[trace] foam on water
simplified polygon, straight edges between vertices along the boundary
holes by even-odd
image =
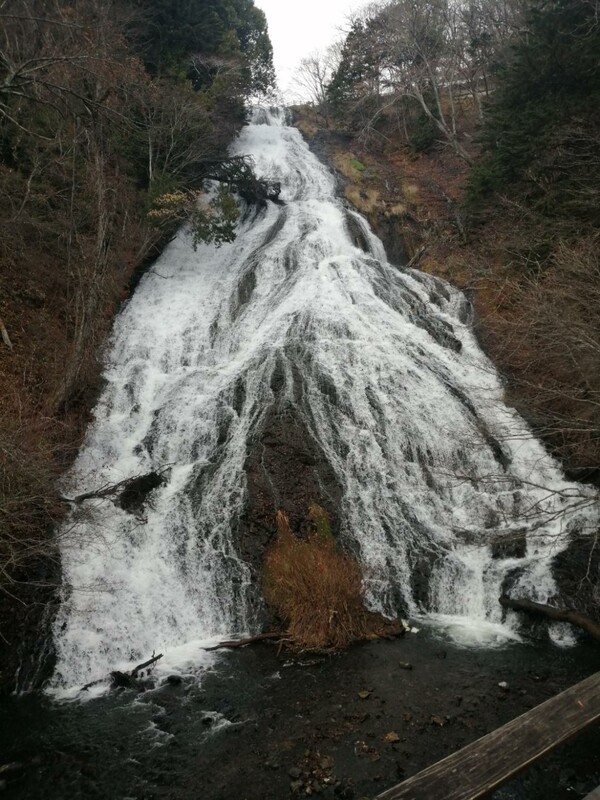
[[[168,671],[211,663],[201,643],[256,628],[256,590],[249,568],[236,553],[235,532],[245,501],[244,459],[271,403],[294,403],[343,485],[342,536],[365,563],[370,604],[390,615],[435,613],[446,627],[490,632],[473,638],[495,642],[503,623],[497,598],[509,574],[516,588],[543,602],[555,592],[548,556],[564,546],[567,527],[587,521],[563,511],[574,491],[515,412],[504,405],[500,379],[473,339],[465,297],[444,283],[420,273],[392,266],[365,221],[335,197],[335,180],[280,113],[262,110],[240,135],[233,152],[253,155],[258,174],[281,182],[283,203],[243,216],[235,243],[194,248],[183,230],[150,270],[116,322],[107,357],[106,385],[67,488],[73,495],[171,465],[167,484],[155,490],[141,520],[106,499],[85,501],[65,532],[62,556],[65,589],[54,631],[58,660],[51,688],[60,693],[164,651]],[[491,539],[529,536],[525,557],[492,557]],[[284,377],[276,396],[272,387],[274,374]],[[514,638],[512,616],[502,630]]]

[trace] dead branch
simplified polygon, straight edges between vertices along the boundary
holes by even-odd
[[[138,665],[131,671],[131,677],[135,679],[140,671],[149,667],[153,665],[159,661],[163,657],[163,653],[153,657],[145,662]]]
[[[285,634],[281,632],[268,632],[244,639],[225,641],[214,646],[203,648],[206,651],[213,651],[221,649],[232,649],[239,648],[262,641],[272,640],[277,641],[285,639]]]
[[[415,268],[427,251],[427,247],[423,244],[417,251],[410,260],[406,266],[406,268]]]
[[[600,625],[588,617],[578,612],[572,610],[560,609],[544,604],[538,603],[525,599],[514,599],[504,595],[499,598],[500,604],[505,608],[524,612],[558,621],[567,622],[583,630],[594,639],[600,641]]]
[[[170,468],[170,464],[157,470],[141,475],[136,475],[113,484],[106,484],[98,489],[83,493],[72,498],[61,496],[59,499],[63,502],[70,504],[77,505],[88,499],[104,499],[125,492],[127,489],[144,491],[142,484],[150,483],[151,488],[164,484],[166,479],[164,473]]]
[[[202,648],[206,651],[215,651],[221,649],[232,649],[241,648],[246,646],[264,641],[277,641],[282,645],[289,644],[294,645],[294,641],[287,632],[282,631],[280,632],[269,632],[242,639],[225,641],[210,647]],[[389,628],[378,633],[369,638],[375,639],[392,640],[405,635],[407,629],[401,620],[397,620],[396,623],[390,623]],[[309,652],[314,653],[319,651],[315,648],[307,648],[302,652]],[[326,653],[330,653],[332,648],[324,648],[321,652]]]
[[[112,671],[110,674],[111,683],[113,688],[124,687],[133,687],[137,685],[139,673],[143,670],[152,666],[163,658],[163,654],[155,655],[151,658],[135,667],[129,672]],[[91,688],[105,682],[106,678],[104,677],[89,683],[82,687],[81,691],[87,691]]]

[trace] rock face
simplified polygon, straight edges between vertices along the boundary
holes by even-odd
[[[275,515],[280,509],[289,517],[291,528],[300,535],[308,533],[307,513],[310,502],[316,502],[328,512],[334,536],[339,530],[339,510],[342,494],[338,481],[319,446],[310,434],[297,408],[290,403],[276,403],[269,411],[262,431],[248,455],[245,467],[247,478],[247,505],[245,514],[240,523],[238,543],[240,555],[259,573],[265,549],[275,535]]]
[[[385,248],[390,263],[400,266],[406,265],[410,261],[407,251],[403,229],[397,217],[389,217],[384,214],[379,212],[369,216],[369,221],[373,230],[381,240]]]
[[[600,620],[600,553],[597,544],[597,534],[586,536],[575,534],[569,546],[554,558],[554,574],[557,582],[564,607],[575,610],[589,616],[595,620]]]

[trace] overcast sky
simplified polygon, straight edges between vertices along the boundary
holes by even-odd
[[[292,75],[300,59],[315,51],[324,49],[341,35],[336,29],[345,27],[346,18],[350,13],[367,4],[368,0],[255,0],[255,4],[265,12],[267,17],[270,37],[274,48],[274,59],[278,77],[279,88],[287,93],[290,88]]]

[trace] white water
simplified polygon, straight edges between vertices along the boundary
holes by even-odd
[[[142,521],[108,500],[87,500],[63,546],[64,600],[54,629],[58,660],[52,686],[60,692],[149,658],[153,651],[165,653],[163,671],[197,669],[210,662],[201,644],[254,628],[252,575],[236,552],[234,534],[245,500],[244,462],[252,439],[272,401],[295,403],[344,487],[342,535],[367,566],[369,602],[389,614],[428,615],[459,639],[490,643],[517,636],[510,620],[504,624],[497,599],[506,574],[519,568],[518,589],[543,601],[555,592],[547,556],[565,545],[561,535],[570,516],[551,517],[567,500],[549,490],[571,492],[558,470],[515,413],[503,405],[501,384],[492,366],[478,348],[468,325],[468,305],[460,293],[426,275],[388,265],[382,246],[362,219],[335,198],[334,178],[309,151],[299,133],[274,112],[258,112],[235,146],[235,152],[252,154],[259,174],[282,183],[283,207],[270,203],[265,211],[242,220],[235,244],[194,248],[183,231],[146,276],[116,322],[105,374],[106,385],[67,490],[74,495],[172,464],[168,484],[154,491]],[[490,538],[532,529],[525,559],[491,559]],[[430,569],[429,595],[413,594],[414,573]],[[275,370],[286,379],[276,399],[270,384]],[[363,237],[368,253],[352,243]]]

